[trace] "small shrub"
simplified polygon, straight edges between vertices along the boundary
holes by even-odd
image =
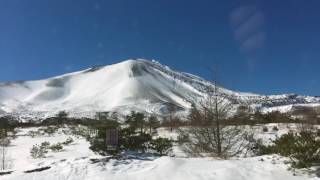
[[[28,134],[30,136],[33,138],[37,136],[40,136],[41,134],[41,132],[39,131],[29,131]]]
[[[108,154],[105,142],[103,139],[99,138],[94,138],[90,140],[90,145],[89,149],[96,153],[97,153],[101,155],[106,155]]]
[[[268,132],[268,127],[267,126],[263,126],[262,132],[263,131],[264,132]]]
[[[320,161],[320,140],[314,132],[310,131],[303,131],[299,133],[289,133],[282,136],[278,139],[274,141],[274,151],[279,154],[290,158],[292,166],[298,168],[303,168],[311,166],[315,163],[319,163]]]
[[[57,132],[58,128],[58,127],[53,126],[49,126],[49,127],[41,129],[43,132],[49,135],[52,135]]]
[[[69,137],[68,139],[67,137],[67,140],[61,143],[64,145],[68,145],[74,142],[73,138]]]
[[[145,152],[147,150],[148,142],[150,142],[152,138],[151,135],[147,134],[141,134],[137,135],[133,135],[126,137],[121,138],[126,142],[122,144],[125,150],[126,149],[140,151]]]
[[[49,149],[50,149],[55,152],[58,152],[63,150],[63,147],[61,143],[56,143],[58,144],[54,144],[49,147]]]
[[[155,151],[161,155],[165,155],[169,152],[172,147],[172,142],[171,140],[167,138],[163,138],[159,137],[159,138],[151,140],[150,145],[151,143],[151,149],[155,150]]]
[[[133,150],[145,152],[147,148],[149,142],[151,141],[152,137],[150,134],[142,133],[136,133],[133,129],[129,128],[122,128],[120,132],[119,144],[121,145],[121,149],[128,150]]]
[[[316,164],[319,164],[320,160],[320,140],[317,135],[317,133],[309,130],[310,131],[302,131],[298,133],[290,132],[283,135],[274,141],[273,140],[274,145],[267,146],[263,145],[262,141],[258,140],[254,148],[254,152],[258,155],[271,154],[279,154],[286,157],[289,157],[292,167],[297,168],[304,168],[309,167]]]
[[[252,149],[255,154],[259,156],[263,155],[270,154],[274,153],[274,147],[272,146],[268,146],[263,144],[262,139],[258,139],[258,141],[257,139]]]
[[[50,143],[47,141],[41,143],[41,147],[47,149],[50,147]]]
[[[180,128],[177,130],[178,134],[177,141],[180,146],[187,142],[188,142],[189,138],[189,136],[186,132],[185,134],[184,131]]]
[[[280,155],[288,157],[293,154],[294,154],[296,149],[295,146],[296,136],[298,136],[294,133],[288,133],[283,135],[279,138],[274,141],[275,147],[275,152],[280,154]]]
[[[46,153],[48,153],[47,149],[42,146],[37,145],[33,145],[33,146],[30,151],[31,155],[34,159],[39,158],[44,158]]]
[[[278,131],[279,130],[277,126],[273,126],[272,130],[274,131]]]
[[[90,137],[88,131],[89,130],[85,127],[81,126],[77,127],[73,127],[69,128],[71,129],[71,134],[77,137],[83,137],[87,139],[87,140],[91,140],[89,139]]]

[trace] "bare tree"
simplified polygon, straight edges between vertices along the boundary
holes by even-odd
[[[154,130],[160,126],[160,122],[157,117],[156,115],[152,115],[148,117],[147,120],[146,124],[148,129],[149,129],[149,134],[153,134],[153,133],[156,131]]]
[[[216,81],[213,81],[213,85],[205,87],[203,97],[199,98],[193,103],[198,107],[193,109],[191,113],[195,113],[195,116],[190,116],[198,119],[200,122],[205,122],[205,126],[201,126],[179,129],[179,136],[183,149],[188,153],[198,156],[207,155],[226,159],[227,158],[245,152],[250,148],[252,136],[252,133],[247,130],[242,126],[238,125],[232,125],[228,124],[228,118],[232,113],[234,107],[225,95],[221,93]]]
[[[175,118],[175,113],[177,112],[177,108],[176,105],[172,104],[170,104],[167,109],[168,111],[169,116],[168,117],[170,129],[171,133],[173,131]]]
[[[0,170],[4,170],[10,168],[11,166],[11,159],[9,157],[8,151],[8,147],[10,143],[10,140],[7,138],[3,138],[1,139],[0,140]]]

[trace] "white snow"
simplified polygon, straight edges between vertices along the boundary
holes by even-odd
[[[17,169],[21,170],[25,170],[34,168],[36,164],[40,164],[55,161],[58,159],[78,158],[91,156],[95,155],[89,148],[89,143],[83,138],[63,133],[61,129],[53,135],[47,135],[31,137],[28,134],[28,132],[36,130],[40,128],[29,128],[25,129],[20,129],[16,139],[12,140],[8,150],[10,158],[12,162],[11,164],[13,165],[11,169],[15,170]],[[43,142],[47,141],[51,144],[60,142],[64,142],[69,136],[75,141],[68,146],[64,146],[64,150],[60,152],[49,152],[45,158],[39,159],[33,159],[30,155],[30,151],[33,145],[37,144],[39,145]],[[70,131],[70,129],[66,129],[64,130]]]
[[[57,111],[64,110],[78,112],[86,112],[109,111],[119,109],[124,107],[144,111],[153,110],[156,114],[161,110],[163,103],[170,103],[175,104],[184,108],[188,108],[189,104],[185,100],[191,98],[197,90],[187,84],[182,82],[176,83],[174,79],[170,76],[164,76],[162,72],[152,66],[149,66],[147,61],[139,60],[129,60],[120,63],[95,69],[90,69],[74,73],[63,75],[45,80],[24,82],[19,84],[2,84],[0,87],[0,109],[7,112],[47,112],[56,113]],[[161,65],[153,64],[157,67]]]
[[[11,83],[0,83],[0,113],[10,113],[23,117],[34,116],[51,116],[62,110],[68,111],[71,116],[91,116],[93,112],[104,111],[118,111],[119,113],[128,112],[132,110],[151,113],[164,114],[167,104],[173,104],[181,107],[181,111],[190,109],[190,102],[203,94],[204,87],[213,85],[210,82],[190,74],[175,71],[155,61],[151,61],[139,59],[137,60],[129,60],[116,64],[87,69],[82,71],[67,74],[42,80]],[[265,111],[270,111],[277,109],[284,111],[288,111],[291,105],[303,102],[302,104],[316,103],[320,104],[320,98],[307,96],[297,96],[290,94],[268,96],[232,91],[221,87],[219,90],[220,93],[242,103],[249,104],[253,107],[261,108]],[[267,102],[272,102],[267,106],[261,106]]]
[[[117,160],[112,160],[104,164],[103,163],[91,164],[88,159],[80,159],[72,161],[68,160],[55,165],[50,169],[45,171],[29,174],[19,173],[2,177],[1,178],[5,180],[10,179],[28,180],[31,179],[36,180],[40,179],[51,180],[63,179],[74,180],[99,180],[103,179],[122,180],[140,180],[144,179],[161,180],[165,180],[169,179],[176,180],[213,180],[284,180],[292,180],[315,179],[320,179],[316,177],[300,176],[294,176],[293,173],[287,170],[287,166],[280,162],[284,161],[280,157],[264,156],[254,158],[227,160],[217,160],[206,158],[183,158],[163,157],[153,160],[125,160],[121,161]]]
[[[161,180],[165,180],[169,179],[176,180],[192,180],[196,179],[209,180],[285,180],[291,180],[320,179],[314,174],[299,172],[294,176],[292,171],[288,170],[289,165],[285,163],[287,159],[276,155],[242,158],[236,158],[228,160],[221,160],[210,158],[192,158],[184,156],[180,156],[179,152],[174,152],[174,157],[138,156],[130,156],[126,159],[111,159],[108,161],[103,161],[104,157],[94,154],[89,148],[89,143],[84,139],[72,136],[75,141],[64,148],[65,150],[61,152],[50,152],[46,158],[38,159],[32,159],[29,153],[32,145],[47,141],[51,143],[60,142],[71,136],[66,127],[51,136],[45,135],[33,137],[28,136],[28,132],[36,130],[39,128],[30,128],[20,129],[17,138],[13,140],[9,150],[13,159],[14,166],[6,171],[13,171],[12,174],[0,176],[0,180],[67,180],[100,180],[104,179],[121,180],[140,180],[144,179]],[[262,127],[256,127],[260,131],[259,137],[264,137],[267,141],[286,132],[291,129],[296,129],[295,124],[268,124],[269,132],[262,133]],[[176,131],[170,132],[163,128],[159,130],[159,136],[176,139]],[[49,167],[51,168],[40,172],[25,173],[24,171],[36,169],[43,167]],[[279,127],[279,131],[270,131],[273,126]],[[90,159],[100,159],[100,162],[93,163]]]

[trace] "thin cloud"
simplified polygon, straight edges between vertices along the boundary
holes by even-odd
[[[235,9],[235,10],[231,12],[230,17],[230,22],[232,27],[235,28],[244,22],[249,16],[255,12],[256,12],[256,7],[254,6],[242,6]]]
[[[265,32],[259,32],[252,35],[247,38],[242,42],[240,47],[240,51],[244,53],[249,53],[253,52],[258,49],[263,47],[266,37]]]
[[[264,21],[264,17],[263,13],[259,12],[256,12],[251,16],[237,28],[234,31],[235,38],[239,41],[243,41],[250,37],[251,36],[256,33],[258,33],[263,29]]]
[[[253,69],[256,55],[256,52],[264,46],[266,39],[266,33],[264,29],[265,21],[265,16],[263,12],[259,10],[256,6],[249,5],[247,6],[242,6],[237,8],[230,13],[230,17],[229,19],[231,27],[233,31],[235,40],[239,43],[239,51],[246,57],[249,69]]]

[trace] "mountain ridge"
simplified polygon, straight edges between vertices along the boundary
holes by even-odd
[[[83,70],[49,78],[40,80],[6,83],[0,83],[0,114],[13,114],[19,116],[51,116],[59,111],[64,110],[73,113],[74,116],[92,116],[95,112],[108,111],[114,111],[126,114],[133,110],[157,114],[166,114],[168,111],[168,107],[174,105],[181,112],[187,112],[194,98],[203,95],[205,87],[214,86],[210,82],[200,77],[187,73],[175,71],[170,68],[155,61],[149,61],[144,59],[130,60],[110,65],[94,67]],[[284,111],[291,108],[285,106],[304,105],[320,105],[320,98],[312,96],[301,96],[294,94],[270,95],[269,96],[250,93],[246,93],[234,91],[220,87],[220,94],[226,97],[234,104],[248,104],[255,109],[266,111],[279,108]]]

